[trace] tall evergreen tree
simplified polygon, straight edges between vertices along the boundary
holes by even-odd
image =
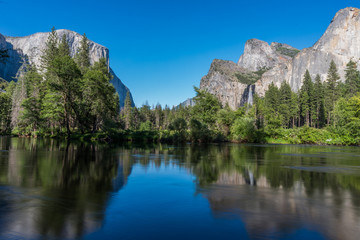
[[[333,111],[335,107],[335,104],[338,98],[338,85],[340,78],[339,74],[338,74],[336,65],[334,61],[332,60],[329,67],[327,77],[326,87],[325,90],[325,104],[327,115],[327,123],[329,126],[330,122],[331,124]]]
[[[37,71],[35,66],[30,65],[25,75],[25,80],[27,92],[27,98],[23,99],[22,106],[23,108],[19,116],[20,120],[18,124],[19,130],[24,134],[30,134],[32,131],[34,136],[37,136],[36,132],[39,128],[41,121],[41,114],[42,96],[40,93],[41,87],[42,77]]]
[[[87,37],[85,33],[84,33],[82,37],[82,39],[80,43],[80,47],[75,57],[75,60],[79,67],[83,75],[90,66],[89,46],[89,42]]]
[[[290,115],[291,107],[291,99],[292,93],[291,88],[289,84],[285,82],[283,82],[279,90],[280,94],[280,107],[279,109],[282,116],[283,122],[283,126],[287,128],[288,127],[290,126],[290,121],[291,113]]]
[[[345,77],[345,84],[346,94],[351,97],[355,95],[356,93],[360,91],[360,72],[358,71],[356,62],[355,62],[351,59],[347,64],[345,71],[346,72]]]
[[[46,45],[42,54],[41,59],[41,66],[47,71],[48,71],[54,58],[57,56],[59,51],[58,46],[59,42],[57,33],[55,28],[54,26],[49,34],[49,35],[45,45]]]
[[[108,67],[104,58],[99,60],[101,61],[95,63],[85,74],[83,78],[82,94],[82,98],[84,103],[83,106],[87,106],[88,111],[90,112],[86,115],[91,119],[92,130],[93,132],[99,130],[106,123],[114,119],[118,112],[118,99],[116,91],[112,84],[110,83],[111,75],[108,70]]]
[[[324,125],[325,118],[324,99],[324,87],[321,81],[320,75],[316,75],[314,86],[314,101],[315,117],[314,119],[315,123],[315,127],[320,128]]]
[[[123,110],[125,121],[125,129],[130,129],[133,118],[132,113],[133,115],[131,102],[130,95],[129,91],[128,90],[126,96]]]
[[[314,93],[314,88],[312,80],[310,74],[308,70],[305,71],[304,77],[303,84],[300,90],[301,113],[304,119],[304,123],[308,126],[312,123],[312,116],[314,107],[313,103]]]

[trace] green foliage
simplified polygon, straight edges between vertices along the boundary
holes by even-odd
[[[217,112],[221,109],[221,105],[218,99],[213,95],[203,90],[197,89],[199,88],[194,87],[196,93],[196,97],[194,97],[195,102],[196,104],[193,108],[192,110],[193,116],[201,121],[211,127],[215,125]]]
[[[296,54],[300,52],[300,50],[295,49],[291,49],[284,47],[277,47],[276,50],[277,51],[283,55],[285,55],[293,58]]]
[[[333,123],[333,117],[332,117],[335,106],[335,104],[339,96],[338,91],[338,86],[340,78],[339,74],[338,74],[336,65],[334,61],[331,61],[330,66],[328,72],[327,80],[325,90],[325,106],[327,113],[327,122],[328,126],[332,121]]]
[[[256,140],[256,134],[255,123],[254,119],[246,117],[240,117],[242,118],[237,118],[231,128],[231,131],[232,139],[241,142],[255,142]]]
[[[89,47],[89,42],[85,33],[84,32],[80,45],[80,49],[79,47],[77,54],[76,52],[75,60],[79,67],[83,75],[90,66]]]
[[[253,72],[243,72],[245,73],[239,72],[235,73],[235,77],[237,78],[239,82],[244,84],[249,85],[253,84],[258,81],[267,70],[270,70],[267,68],[262,68],[257,71]]]
[[[191,119],[190,124],[190,140],[193,142],[208,142],[212,140],[212,134],[210,130],[208,128],[206,124],[204,124],[198,120],[196,119]]]
[[[346,72],[345,77],[345,84],[346,82],[345,88],[346,94],[349,96],[353,96],[358,92],[360,91],[360,73],[357,69],[357,63],[352,60],[350,60],[346,67],[345,72]]]

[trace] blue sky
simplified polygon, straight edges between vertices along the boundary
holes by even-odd
[[[0,34],[12,36],[23,36],[38,32],[50,31],[52,25],[59,29],[68,29],[81,33],[86,33],[88,38],[110,49],[110,64],[114,71],[131,90],[136,105],[141,106],[147,99],[149,104],[176,105],[187,98],[194,96],[193,86],[199,86],[201,77],[207,74],[211,63],[214,58],[237,61],[242,52],[247,39],[256,38],[269,42],[275,41],[289,44],[300,49],[312,46],[321,36],[338,10],[349,6],[360,7],[360,0],[303,0],[299,1],[227,0],[218,1],[186,0],[133,0],[129,1],[115,0],[63,0],[59,1],[31,0],[0,0]]]

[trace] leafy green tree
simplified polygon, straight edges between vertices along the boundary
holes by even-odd
[[[51,135],[54,135],[56,130],[59,131],[62,123],[65,118],[64,114],[65,110],[64,109],[64,105],[62,97],[60,94],[49,90],[47,90],[44,97],[42,102],[41,119],[45,120],[43,124],[46,128],[51,130],[50,131]]]
[[[72,111],[75,111],[78,120],[80,118],[79,113],[76,104],[76,98],[79,93],[79,85],[81,73],[73,59],[69,56],[59,56],[54,59],[51,66],[51,71],[56,75],[56,81],[50,83],[50,87],[53,91],[57,91],[61,94],[64,107],[64,121],[68,136],[70,136],[71,132],[71,127],[70,129]]]
[[[115,121],[115,116],[117,115],[119,106],[118,105],[118,96],[115,89],[111,83],[110,84],[111,75],[109,72],[108,67],[104,58],[103,58],[98,62],[97,62],[87,71],[83,77],[82,84],[82,98],[83,102],[82,106],[85,106],[88,111],[86,115],[91,121],[92,131],[94,132],[100,129],[108,121]]]
[[[27,98],[24,99],[22,103],[23,110],[20,113],[19,117],[20,121],[19,120],[18,126],[23,134],[28,134],[32,132],[35,137],[37,135],[36,131],[38,130],[41,122],[41,112],[42,100],[40,92],[41,88],[42,77],[37,71],[36,67],[30,65],[27,72],[25,74],[25,81],[27,88]]]
[[[192,109],[193,115],[194,116],[201,121],[206,124],[210,127],[214,127],[215,125],[217,112],[221,109],[221,104],[217,98],[213,95],[207,92],[196,87],[194,87],[195,93],[196,91],[196,95],[194,98],[196,104],[195,105]]]
[[[231,133],[234,140],[242,142],[254,142],[256,139],[256,132],[254,119],[246,117],[241,117],[243,118],[237,118],[231,128]]]
[[[0,91],[0,134],[6,134],[10,133],[11,129],[11,123],[12,103],[12,97],[15,87],[15,83],[16,82],[12,81],[6,86],[5,91]]]
[[[325,106],[327,113],[327,124],[329,125],[332,121],[332,117],[333,111],[335,107],[335,104],[338,98],[338,86],[340,78],[339,74],[338,74],[336,65],[334,61],[332,60],[329,67],[327,77],[327,79],[325,91]]]
[[[224,107],[225,108],[219,110],[217,114],[217,127],[224,136],[228,136],[230,133],[230,129],[237,116],[236,115],[235,111],[234,111],[230,108],[228,104]]]

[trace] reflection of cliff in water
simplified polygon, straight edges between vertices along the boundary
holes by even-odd
[[[219,179],[213,184],[202,188],[198,186],[198,192],[208,199],[214,216],[220,218],[232,216],[234,217],[239,216],[244,223],[250,237],[259,238],[267,236],[272,236],[276,238],[287,236],[304,227],[319,232],[330,239],[352,239],[356,236],[360,236],[360,227],[353,224],[360,222],[360,210],[358,204],[353,203],[353,199],[358,199],[359,195],[359,191],[342,190],[336,186],[313,190],[310,197],[303,182],[297,180],[291,188],[285,188],[281,186],[274,188],[265,176],[261,176],[251,182],[248,175],[236,172],[226,173],[220,173]]]
[[[120,158],[111,152],[98,146],[83,144],[69,144],[53,140],[11,139],[0,138],[1,149],[8,149],[0,154],[0,184],[10,185],[12,187],[0,187],[0,238],[17,238],[17,234],[31,238],[36,238],[40,236],[46,236],[50,238],[75,238],[80,237],[101,227],[110,197],[109,192],[118,191],[126,184],[127,178],[131,171],[131,166],[128,161]]]

